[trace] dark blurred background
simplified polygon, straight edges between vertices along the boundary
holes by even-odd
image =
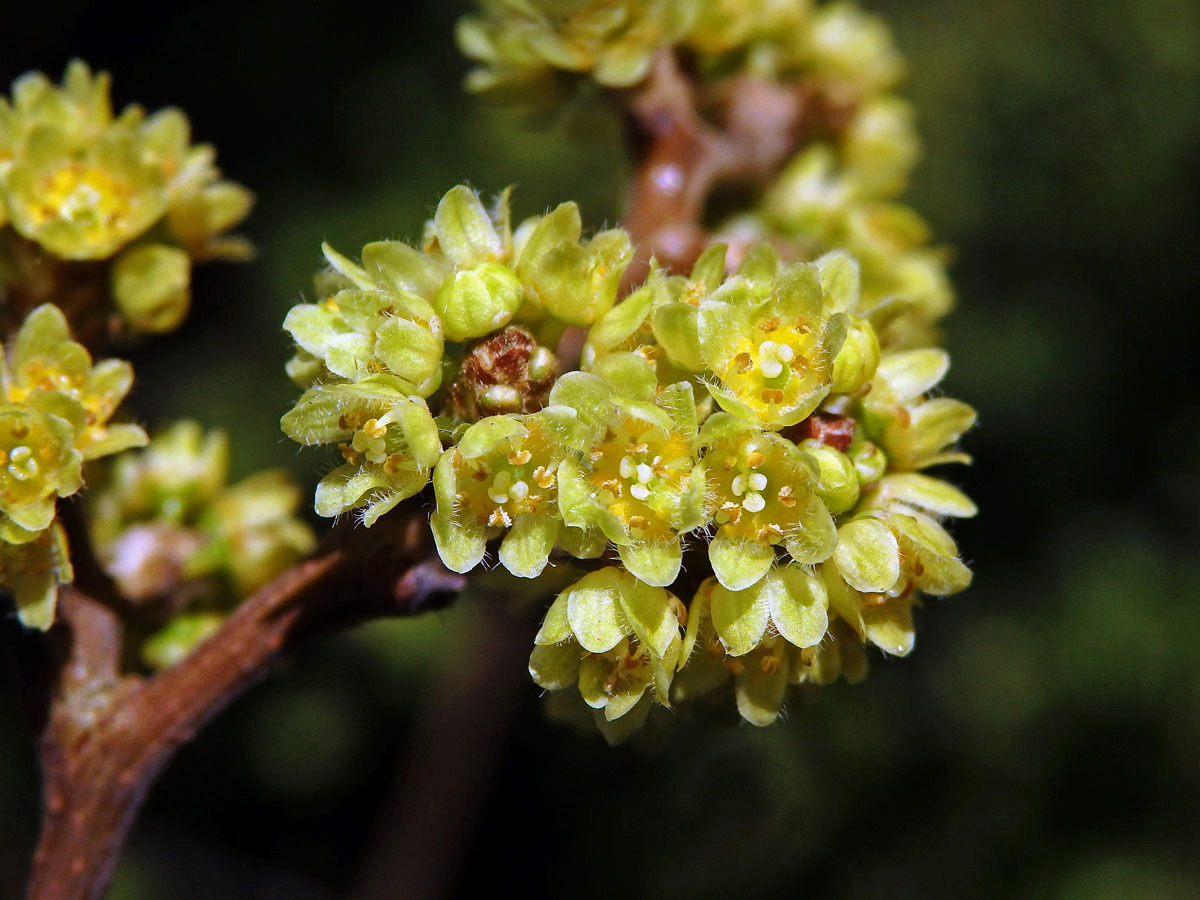
[[[967,594],[926,605],[917,652],[904,661],[876,660],[870,679],[791,703],[786,721],[770,729],[701,727],[684,721],[646,748],[613,748],[544,722],[521,661],[485,661],[497,625],[470,603],[417,621],[378,623],[314,646],[231,708],[181,754],[151,794],[109,896],[115,900],[341,897],[367,884],[379,896],[416,896],[446,869],[455,895],[722,897],[1200,897],[1200,547],[1200,405],[1196,375],[1200,109],[1200,6],[1192,0],[875,0],[912,63],[904,93],[917,103],[928,153],[908,198],[955,251],[960,307],[946,323],[953,364],[947,389],[980,409],[980,426],[966,440],[977,464],[959,477],[983,511],[956,531],[977,575]],[[593,226],[617,220],[627,173],[616,124],[602,112],[575,117],[583,141],[465,97],[451,32],[460,4],[422,0],[375,12],[348,3],[216,0],[156,5],[81,1],[6,5],[0,26],[0,85],[34,67],[58,77],[71,55],[113,72],[116,102],[183,106],[199,139],[216,143],[223,170],[259,193],[247,231],[261,250],[254,264],[199,269],[189,328],[138,353],[134,406],[149,425],[188,415],[231,432],[238,471],[287,466],[311,485],[325,463],[318,453],[297,453],[276,428],[295,391],[283,375],[282,313],[308,291],[323,239],[349,253],[378,237],[414,238],[441,193],[463,179],[489,192],[515,182],[519,215],[574,197]],[[0,897],[19,896],[37,823],[37,782],[28,733],[10,696],[0,704]]]

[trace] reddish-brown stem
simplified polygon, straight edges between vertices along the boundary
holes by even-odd
[[[44,819],[28,890],[28,900],[89,900],[103,896],[127,832],[150,784],[176,750],[242,691],[268,672],[279,656],[315,632],[327,633],[369,618],[413,614],[445,601],[461,587],[462,579],[431,559],[422,517],[417,516],[376,534],[355,534],[356,541],[346,541],[340,531],[332,547],[289,570],[241,604],[217,632],[178,665],[146,678],[118,674],[122,627],[114,611],[78,589],[66,588],[60,600],[61,622],[56,636],[66,643],[39,751],[43,770]]]
[[[639,250],[639,265],[635,266],[632,278],[639,281],[650,255],[673,270],[687,270],[708,241],[704,223],[705,205],[716,187],[732,184],[761,184],[775,174],[795,149],[804,130],[809,126],[810,92],[799,83],[781,83],[749,75],[735,76],[705,88],[702,94],[682,70],[674,51],[663,49],[657,57],[651,75],[628,102],[639,137],[646,145],[635,174],[625,225]]]

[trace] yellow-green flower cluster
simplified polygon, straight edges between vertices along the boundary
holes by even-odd
[[[605,87],[626,89],[645,79],[657,52],[671,48],[693,57],[700,74],[716,77],[740,70],[775,78],[806,79],[840,104],[892,87],[903,73],[903,63],[885,26],[847,1],[815,5],[809,0],[521,0],[482,0],[480,13],[460,20],[457,37],[461,51],[480,65],[467,76],[468,90],[486,90],[500,86],[523,86],[556,71],[586,75]]]
[[[282,471],[261,471],[229,486],[229,446],[223,431],[204,432],[198,423],[184,420],[157,435],[145,449],[118,455],[106,477],[89,497],[89,523],[97,557],[122,594],[158,624],[142,644],[143,661],[155,667],[170,665],[215,628],[233,605],[314,549],[315,539],[311,529],[295,515],[302,499],[300,491]]]
[[[580,635],[582,617],[568,636],[561,625],[544,630],[530,668],[537,682],[548,689],[560,689],[577,662],[603,658],[612,700],[636,689],[641,711],[728,686],[746,720],[763,725],[777,718],[789,684],[829,682],[842,673],[855,680],[865,674],[864,642],[901,656],[913,648],[912,610],[921,595],[962,591],[971,579],[940,519],[974,514],[974,504],[956,489],[917,470],[966,459],[953,445],[974,422],[974,411],[956,400],[928,396],[945,374],[948,359],[942,350],[883,350],[873,324],[874,307],[863,301],[858,263],[842,251],[808,262],[784,264],[769,244],[747,251],[737,272],[725,276],[725,246],[710,247],[686,277],[653,269],[646,283],[594,324],[583,353],[585,374],[563,376],[551,401],[572,410],[592,441],[566,454],[559,468],[558,515],[566,522],[601,533],[615,548],[625,570],[621,581],[608,579],[613,611],[604,621],[624,622],[627,586],[694,593],[681,649],[670,651],[679,677],[674,690],[644,691],[660,675],[638,668],[639,681],[619,677],[631,660],[654,656],[654,646],[636,635],[598,651]],[[605,733],[625,703],[607,706],[579,667],[578,686]],[[625,414],[624,420],[609,413],[615,399]],[[690,589],[705,567],[713,574]]]
[[[784,263],[770,244],[754,245],[728,274],[725,245],[711,246],[686,276],[653,266],[645,282],[617,305],[612,302],[628,256],[628,237],[611,231],[582,242],[575,208],[563,207],[509,231],[505,197],[490,213],[467,188],[455,188],[441,202],[420,250],[394,243],[367,245],[359,265],[326,250],[333,270],[322,278],[323,300],[293,308],[285,325],[301,347],[289,370],[308,390],[283,421],[285,431],[305,443],[339,443],[345,463],[321,481],[316,510],[328,516],[358,508],[367,525],[433,480],[431,531],[444,564],[458,573],[476,570],[490,554],[514,577],[536,579],[555,559],[588,568],[607,560],[557,597],[537,638],[530,673],[547,690],[576,688],[606,734],[622,736],[649,708],[728,688],[745,719],[762,725],[777,717],[788,685],[863,676],[865,643],[902,656],[912,647],[912,610],[921,594],[948,594],[963,589],[971,577],[940,520],[975,512],[961,492],[919,470],[966,458],[953,447],[975,418],[969,406],[930,394],[945,373],[948,358],[940,350],[883,347],[876,332],[878,305],[863,298],[859,264],[846,252],[828,253],[811,262]],[[554,384],[543,400],[497,412],[476,404],[467,416],[454,388],[473,378],[491,391],[510,368],[528,378],[531,364]],[[555,378],[554,346],[564,323],[587,325],[581,370]]]
[[[147,435],[136,425],[109,422],[133,382],[130,364],[110,359],[94,364],[86,349],[71,339],[66,319],[58,308],[47,304],[31,312],[6,350],[0,346],[0,584],[13,592],[21,620],[30,627],[47,628],[54,619],[57,585],[72,580],[65,535],[56,518],[56,499],[74,494],[83,486],[83,463],[145,443]]]
[[[426,485],[442,451],[440,429],[449,436],[489,412],[535,412],[544,399],[530,394],[531,385],[548,385],[559,368],[552,350],[568,325],[589,325],[614,305],[621,276],[632,254],[628,236],[620,230],[603,231],[584,241],[579,210],[572,202],[512,227],[507,192],[488,210],[473,190],[460,185],[446,194],[428,225],[420,249],[393,240],[365,245],[360,266],[325,247],[331,270],[319,279],[320,300],[294,306],[283,323],[299,347],[287,371],[307,391],[281,422],[286,434],[305,445],[336,443],[345,462],[320,481],[316,506],[319,514],[332,517],[356,509],[366,526]]]
[[[220,178],[212,146],[191,144],[189,121],[179,109],[166,109],[149,116],[137,105],[113,114],[107,74],[93,75],[83,62],[70,63],[60,87],[40,73],[29,73],[14,82],[11,100],[0,97],[0,290],[19,296],[39,292],[26,275],[32,260],[64,271],[61,279],[37,276],[53,292],[57,283],[70,277],[92,279],[97,297],[108,296],[130,328],[138,331],[161,332],[176,328],[188,312],[191,263],[213,258],[244,259],[251,249],[244,240],[223,234],[246,216],[254,199],[245,188]]]
[[[618,88],[634,85],[647,76],[656,50],[680,40],[695,12],[691,0],[484,0],[480,15],[464,17],[459,23],[457,38],[463,53],[482,65],[469,74],[466,85],[472,90],[484,90],[502,85],[528,82],[556,70],[587,74],[604,86]]]

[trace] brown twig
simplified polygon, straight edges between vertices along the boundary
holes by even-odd
[[[350,541],[342,528],[324,551],[291,569],[245,601],[213,636],[177,665],[147,678],[119,675],[122,624],[111,608],[78,589],[66,588],[60,600],[62,622],[55,637],[65,642],[46,726],[39,745],[43,776],[44,819],[28,890],[29,900],[69,900],[102,897],[126,834],[150,784],[179,747],[246,688],[265,675],[281,655],[315,633],[327,633],[370,618],[414,614],[441,604],[461,588],[462,580],[430,557],[424,517],[417,515],[369,533],[357,532]]]

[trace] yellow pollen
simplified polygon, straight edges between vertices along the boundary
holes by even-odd
[[[387,425],[381,424],[377,418],[372,418],[363,423],[362,430],[367,436],[373,440],[380,440],[386,435]]]
[[[508,456],[508,460],[511,465],[516,466],[524,465],[529,462],[532,457],[531,453],[528,449],[511,450]]]
[[[543,489],[548,489],[555,483],[555,474],[547,469],[545,466],[539,466],[534,471],[532,476],[536,484]]]
[[[644,529],[648,527],[649,523],[645,517],[638,515],[632,515],[629,520],[629,524],[631,528],[640,529]]]
[[[785,485],[778,490],[777,497],[780,504],[786,507],[790,508],[795,506],[796,500],[794,496],[792,485]]]
[[[762,658],[760,664],[762,672],[767,675],[772,675],[778,672],[781,664],[779,658],[773,655],[767,655]]]
[[[785,396],[783,390],[767,388],[762,390],[761,394],[761,398],[764,403],[771,404],[779,404],[783,402]]]
[[[391,454],[384,460],[383,467],[386,474],[393,475],[400,471],[401,466],[405,461],[405,457],[401,454]]]
[[[755,451],[748,454],[747,459],[748,466],[751,468],[757,468],[763,465],[766,460],[765,454]]]

